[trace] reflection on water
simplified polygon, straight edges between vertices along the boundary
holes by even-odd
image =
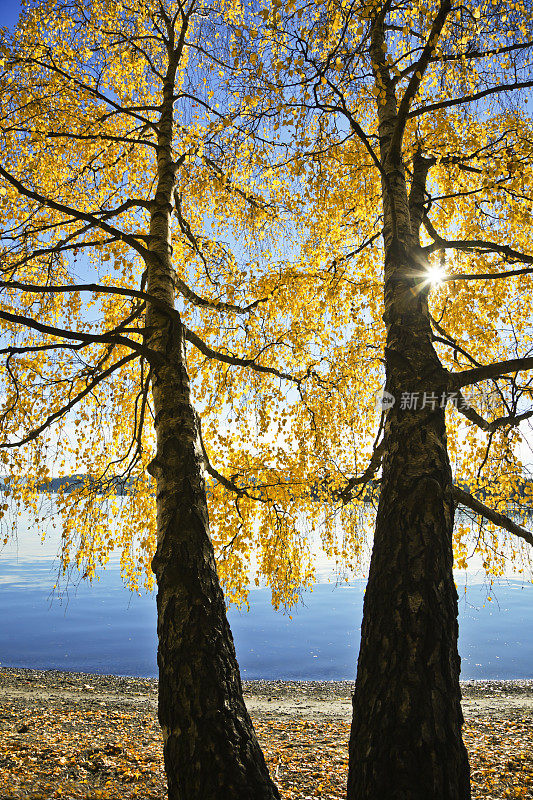
[[[156,674],[155,597],[133,595],[123,588],[115,560],[94,585],[80,582],[59,599],[52,591],[57,575],[57,540],[50,539],[43,548],[36,537],[20,534],[17,548],[13,543],[0,553],[0,663],[4,666],[20,666],[130,675],[152,676]],[[355,673],[361,623],[364,581],[353,581],[348,585],[338,586],[325,582],[318,584],[313,592],[304,594],[304,604],[289,616],[272,610],[268,589],[252,589],[250,593],[250,612],[229,611],[243,678],[331,680],[352,679]],[[533,643],[531,639],[533,616],[533,585],[506,579],[490,590],[492,602],[487,601],[488,589],[480,584],[459,588],[460,608],[460,651],[462,658],[462,679],[533,678]]]

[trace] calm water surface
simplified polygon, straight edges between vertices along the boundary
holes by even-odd
[[[20,536],[18,548],[11,547],[0,554],[0,664],[8,666],[145,676],[156,676],[156,637],[155,596],[134,596],[122,587],[118,566],[112,565],[93,586],[83,581],[60,599],[51,592],[58,571],[53,549]],[[229,614],[243,678],[330,680],[353,679],[358,651],[364,589],[364,581],[352,581],[349,585],[337,586],[333,583],[319,583],[313,592],[304,594],[304,604],[289,616],[271,609],[269,590],[259,588],[250,590],[250,612],[242,612],[232,609]],[[533,678],[533,585],[518,580],[501,580],[490,592],[480,583],[459,587],[460,627],[460,649],[463,679]]]

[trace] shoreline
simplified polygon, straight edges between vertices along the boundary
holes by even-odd
[[[157,679],[6,667],[0,666],[0,800],[166,800],[166,781],[163,765],[161,732],[157,720]],[[282,800],[345,800],[353,681],[243,681],[245,700],[272,777],[278,785]],[[472,800],[533,800],[533,680],[471,681],[462,683],[464,722],[463,735],[471,763]]]
[[[158,678],[151,678],[11,667],[0,666],[0,698],[26,700],[37,703],[54,701],[76,705],[87,703],[92,704],[119,705],[156,710]],[[270,717],[351,720],[351,699],[354,681],[257,680],[243,680],[245,702],[252,715]],[[473,680],[461,682],[462,704],[465,718],[480,717],[497,713],[506,717],[522,713],[533,718],[533,679],[507,679],[503,680]]]

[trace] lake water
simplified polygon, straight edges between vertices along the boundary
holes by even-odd
[[[51,593],[58,572],[51,545],[44,548],[21,535],[19,548],[11,547],[0,553],[0,665],[5,666],[144,676],[156,676],[156,632],[155,597],[150,595],[136,596],[124,589],[116,565],[101,573],[101,579],[93,585],[82,582],[60,598]],[[304,594],[304,604],[292,612],[292,618],[272,609],[268,589],[251,589],[249,613],[232,609],[229,614],[242,675],[246,679],[350,680],[354,678],[359,642],[364,586],[362,579],[340,586],[326,582],[323,576],[313,592]],[[492,602],[488,602],[489,588],[481,583],[470,583],[465,595],[464,586],[459,585],[460,629],[460,649],[463,679],[533,678],[533,585],[520,580],[506,579],[497,583],[490,591]]]

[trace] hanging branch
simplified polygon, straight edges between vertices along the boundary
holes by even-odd
[[[42,424],[35,428],[22,439],[17,441],[0,443],[0,448],[9,448],[18,447],[33,441],[55,421],[63,417],[99,384],[117,370],[139,357],[137,353],[133,353],[126,356],[106,369],[106,370],[89,382],[86,387],[67,403],[52,414],[48,416]]]

